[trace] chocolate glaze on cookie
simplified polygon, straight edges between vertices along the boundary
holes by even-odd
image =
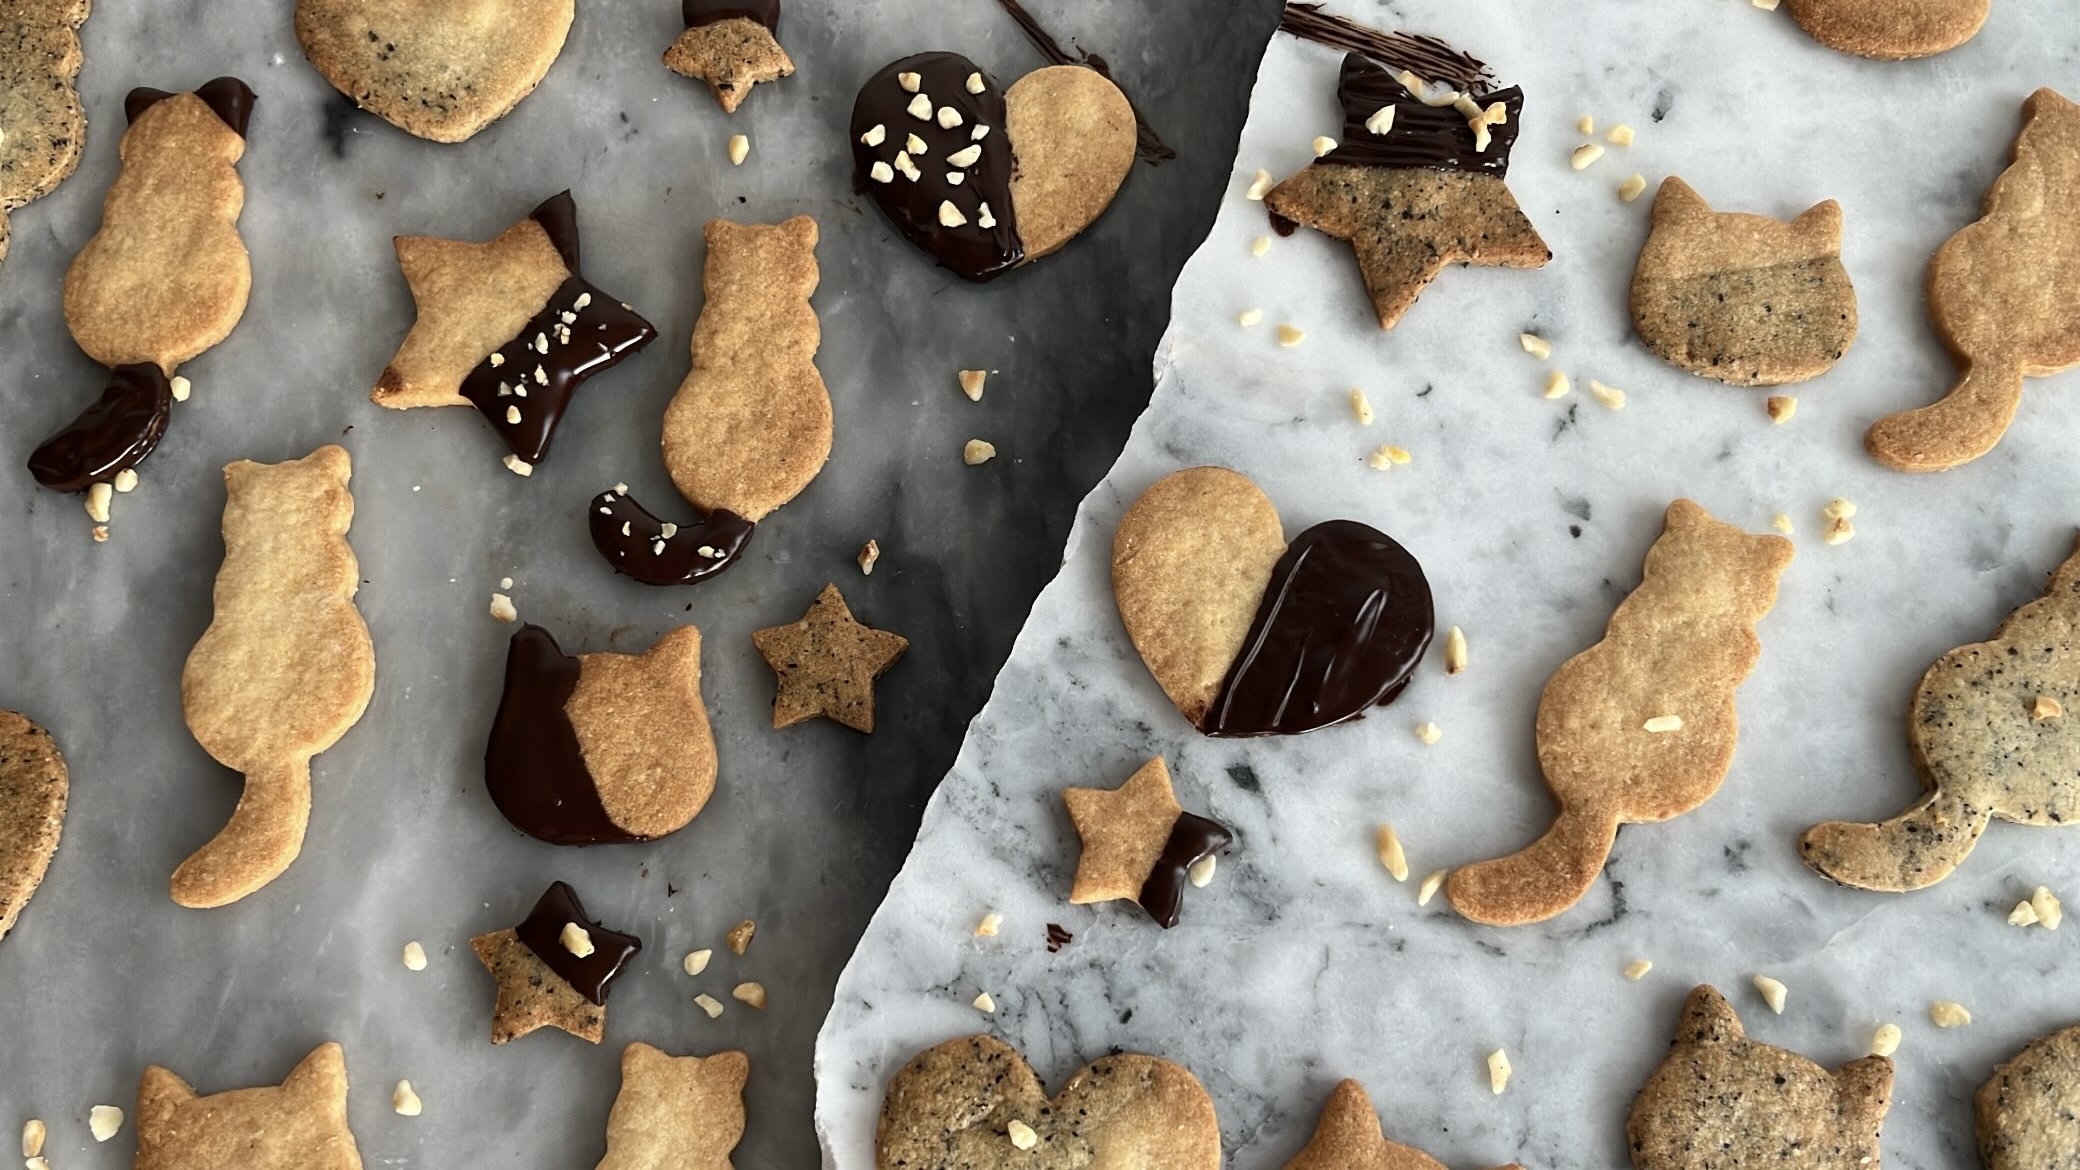
[[[1199,729],[1210,736],[1237,737],[1303,733],[1358,717],[1370,707],[1387,704],[1407,686],[1435,631],[1432,595],[1420,565],[1408,551],[1385,534],[1355,521],[1335,520],[1313,526],[1291,542],[1276,565],[1247,637]]]
[[[567,190],[542,204],[530,215],[543,227],[571,274],[518,335],[466,375],[460,391],[485,417],[517,457],[532,465],[547,457],[556,427],[579,385],[644,348],[657,335],[653,325],[579,276],[579,242],[573,202]]]
[[[576,732],[564,708],[579,682],[580,660],[563,654],[552,635],[541,627],[526,623],[511,638],[502,699],[494,719],[485,757],[486,788],[504,818],[524,833],[551,844],[570,845],[642,841],[611,821],[584,761]]]
[[[1105,57],[1079,49],[1074,55],[1065,49],[1017,0],[999,0],[1000,5],[1019,27],[1036,50],[1053,65],[1078,65],[1090,68],[1112,81],[1124,92]],[[1129,95],[1128,104],[1133,109],[1137,127],[1137,154],[1152,164],[1177,158],[1176,152],[1161,141]]]
[[[588,517],[590,533],[594,546],[615,571],[645,584],[658,586],[690,584],[716,574],[731,566],[753,535],[755,524],[726,509],[711,509],[696,525],[680,526],[661,521],[626,493],[625,487],[618,486],[593,498]]]
[[[777,36],[780,8],[779,0],[682,0],[682,17],[686,27],[693,28],[732,19],[748,19],[763,26]]]
[[[1515,87],[1470,95],[1483,110],[1498,102],[1504,106],[1507,120],[1489,127],[1490,141],[1482,151],[1465,114],[1453,106],[1432,107],[1414,98],[1390,70],[1355,53],[1344,57],[1337,93],[1346,118],[1342,141],[1320,161],[1331,164],[1492,172],[1505,175],[1521,119],[1524,92]],[[1395,108],[1394,120],[1384,136],[1366,129],[1367,119],[1386,105]]]
[[[552,883],[526,919],[514,929],[519,940],[551,969],[594,1005],[604,1006],[609,986],[640,949],[642,943],[635,935],[613,931],[590,919],[572,888],[561,881]],[[582,959],[562,943],[562,932],[567,924],[576,924],[587,931],[594,950]]]
[[[1026,253],[1016,230],[1010,188],[1014,160],[1006,132],[1004,92],[970,60],[954,53],[934,52],[905,57],[876,72],[860,90],[851,119],[856,187],[872,197],[904,236],[933,255],[939,263],[971,281],[987,281],[1022,263]],[[912,72],[920,77],[917,91],[906,90],[898,78]],[[951,160],[972,148],[978,148],[974,161],[962,164]],[[959,117],[951,126],[941,126],[942,109]],[[921,154],[907,149],[913,135],[926,146]],[[923,119],[911,112],[912,103],[932,109]],[[969,93],[969,78],[980,78],[981,93]]]
[[[151,454],[165,433],[173,401],[169,379],[156,364],[144,363],[115,367],[104,393],[72,422],[39,445],[29,458],[28,469],[39,484],[62,492],[84,491],[95,482],[111,480],[118,472],[137,466]]]
[[[1138,902],[1165,930],[1174,927],[1180,919],[1183,889],[1191,867],[1230,843],[1233,835],[1227,828],[1207,818],[1186,812],[1178,817],[1162,852],[1139,894]]]
[[[242,138],[246,136],[252,108],[256,98],[254,92],[238,78],[226,76],[214,79],[193,91],[222,121]],[[140,87],[131,91],[125,98],[126,123],[134,123],[145,110],[176,94],[152,88]]]

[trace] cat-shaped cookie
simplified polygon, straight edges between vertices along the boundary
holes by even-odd
[[[1947,876],[1970,854],[1991,819],[2052,827],[2080,821],[2080,729],[2067,724],[2080,716],[2080,550],[2055,571],[2042,597],[2015,610],[1988,641],[1960,647],[1943,656],[1925,672],[1908,711],[1908,735],[1927,794],[1909,811],[1876,825],[1833,821],[1810,829],[1799,843],[1802,859],[1819,873],[1841,884],[1878,891],[1906,891],[1929,887]]]
[[[1728,1002],[1710,985],[1696,987],[1684,1004],[1669,1054],[1638,1092],[1626,1129],[1634,1170],[1756,1170],[1794,1165],[1809,1170],[1874,1170],[1879,1164],[1879,1130],[1890,1103],[1894,1069],[1888,1057],[1867,1056],[1830,1071],[1795,1053],[1747,1039],[1740,1020]]]
[[[0,126],[6,131],[0,138],[0,261],[6,260],[10,239],[9,212],[55,190],[75,170],[85,141],[86,118],[75,84],[83,59],[77,31],[89,15],[90,0],[0,0]]]
[[[1559,806],[1558,820],[1538,840],[1516,854],[1452,870],[1445,891],[1455,911],[1488,925],[1517,925],[1549,919],[1577,903],[1599,876],[1621,825],[1664,821],[1695,809],[1718,790],[1731,765],[1737,739],[1736,688],[1752,669],[1762,649],[1753,627],[1774,605],[1778,579],[1793,557],[1792,543],[1782,537],[1753,535],[1716,520],[1690,500],[1676,500],[1667,511],[1664,531],[1647,553],[1642,584],[1616,607],[1603,640],[1564,663],[1547,682],[1538,708],[1535,731],[1539,763]]]
[[[1641,252],[1631,286],[1630,309],[1636,332],[1650,350],[1673,364],[1698,375],[1739,386],[1768,386],[1805,381],[1826,372],[1846,353],[1857,331],[1857,304],[1849,276],[1840,259],[1842,211],[1832,199],[1816,205],[1788,223],[1758,215],[1715,211],[1681,179],[1672,175],[1663,181],[1653,209],[1651,230]]]
[[[197,1167],[237,1167],[241,1170],[362,1170],[362,1164],[347,1116],[348,1079],[341,1046],[328,1042],[313,1050],[281,1083],[200,1096],[184,1079],[163,1067],[147,1067],[138,1090],[136,1170],[190,1170]]]

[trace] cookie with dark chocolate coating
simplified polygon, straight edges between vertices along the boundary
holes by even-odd
[[[676,74],[706,82],[725,113],[734,113],[757,83],[777,80],[793,74],[795,65],[778,41],[780,0],[683,0],[682,13],[686,29],[664,53],[663,63]]]

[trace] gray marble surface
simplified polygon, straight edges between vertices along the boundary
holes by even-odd
[[[1948,648],[1982,639],[2074,548],[2080,373],[2032,381],[2017,426],[1994,454],[1945,476],[1910,478],[1879,468],[1860,447],[1872,418],[1935,398],[1953,371],[1924,317],[1924,265],[2005,166],[2022,99],[2040,84],[2080,90],[2080,23],[2065,0],[2000,0],[1978,40],[1934,61],[1887,65],[1835,56],[1751,4],[1529,4],[1503,0],[1352,0],[1333,6],[1375,23],[1442,35],[1486,58],[1528,94],[1509,184],[1557,255],[1541,272],[1447,271],[1390,335],[1376,329],[1347,246],[1304,231],[1253,258],[1266,216],[1242,195],[1258,167],[1283,177],[1308,161],[1312,136],[1338,133],[1334,52],[1280,35],[1269,45],[1216,226],[1179,281],[1156,394],[1114,469],[1083,504],[1062,573],[1040,597],[991,698],[926,812],[921,838],[845,974],[818,1047],[819,1119],[831,1167],[866,1168],[886,1079],[921,1047],[983,1029],[1017,1043],[1051,1085],[1108,1050],[1151,1051],[1194,1069],[1217,1105],[1230,1166],[1272,1170],[1299,1148],[1338,1078],[1362,1079],[1395,1136],[1455,1166],[1614,1167],[1628,1163],[1622,1131],[1632,1095],[1664,1052],[1683,994],[1702,981],[1727,991],[1755,1036],[1832,1065],[1864,1054],[1880,1021],[1904,1027],[1884,1163],[1914,1170],[1974,1166],[1970,1094],[2028,1039],[2080,1018],[2070,970],[2080,937],[2006,926],[2008,910],[2038,884],[2080,894],[2080,842],[2070,832],[1995,824],[1958,874],[1906,897],[1837,889],[1800,864],[1796,836],[1817,820],[1890,816],[1919,794],[1901,715],[1921,671]],[[1377,524],[1421,558],[1441,623],[1468,632],[1473,666],[1448,680],[1435,653],[1396,704],[1357,723],[1290,740],[1220,741],[1199,737],[1159,692],[1121,629],[1109,588],[1109,549],[1121,511],[1159,475],[1203,462],[1237,467],[1267,489],[1291,532],[1336,516]],[[1574,910],[1537,927],[1482,929],[1414,896],[1422,874],[1518,849],[1551,821],[1533,752],[1532,718],[1543,679],[1599,636],[1677,495],[1758,532],[1780,511],[1794,518],[1798,547],[1740,702],[1740,751],[1719,795],[1680,820],[1623,830],[1604,878]],[[1653,181],[1678,172],[1716,206],[1788,217],[1829,196],[1846,208],[1845,261],[1860,294],[1862,335],[1836,370],[1803,387],[1793,423],[1771,427],[1759,391],[1730,389],[1666,367],[1632,339],[1624,299],[1651,202],[1619,203],[1614,189],[1633,170]],[[1156,754],[1171,761],[1183,805],[1237,830],[1210,889],[1186,891],[1181,925],[1164,933],[1131,904],[1067,905],[1079,848],[1059,796],[1065,786],[1114,786]],[[1637,143],[1578,173],[1567,165],[1581,114],[1637,127]],[[1540,397],[1545,370],[1516,343],[1524,328],[1547,335],[1577,391],[1559,402]],[[1374,826],[1391,821],[1405,840],[1413,877],[1396,886],[1373,853]],[[1859,504],[1852,542],[1822,545],[1820,509],[1838,495]],[[1483,1057],[1502,1047],[1517,1070],[1504,1096],[1491,1095]],[[1938,1031],[1927,1016],[1932,1000],[1963,1001],[1976,1022]],[[1408,447],[1413,463],[1382,474],[1364,459],[1383,442]],[[1749,986],[1757,973],[1789,985],[1781,1018]],[[1620,413],[1584,393],[1592,377],[1630,392]],[[1345,399],[1351,385],[1366,388],[1378,420],[1360,428]],[[1045,949],[1048,922],[1076,935],[1057,955]],[[1005,915],[996,939],[970,933],[990,910]],[[1279,348],[1277,323],[1304,328],[1304,344]],[[1619,973],[1638,957],[1656,964],[1638,984]],[[1411,732],[1425,719],[1445,732],[1427,748]]]
[[[275,1081],[321,1039],[346,1045],[353,1125],[369,1166],[592,1165],[628,1040],[689,1052],[742,1046],[753,1060],[740,1169],[812,1165],[810,1053],[835,980],[1038,589],[1056,569],[1074,505],[1104,471],[1145,401],[1173,278],[1210,223],[1273,6],[1031,5],[1062,34],[1106,54],[1180,158],[1133,174],[1112,211],[1083,241],[990,287],[970,287],[932,268],[851,193],[844,125],[858,82],[891,58],[922,48],[961,49],[1007,80],[1041,61],[992,2],[791,4],[782,32],[801,72],[755,93],[734,119],[656,60],[677,30],[674,0],[581,3],[571,42],[539,91],[503,122],[461,147],[424,144],[349,108],[300,58],[288,2],[103,4],[84,29],[90,139],[80,172],[53,196],[18,212],[0,286],[0,701],[53,729],[72,764],[72,809],[50,878],[0,949],[0,1132],[46,1117],[55,1167],[127,1166],[132,1134],[96,1147],[84,1125],[91,1104],[130,1105],[143,1064],[164,1063],[208,1091]],[[301,860],[260,894],[218,912],[182,911],[165,893],[171,869],[225,821],[239,789],[187,736],[177,701],[179,664],[208,621],[227,460],[291,458],[332,440],[353,452],[362,607],[375,633],[378,685],[369,713],[317,766],[315,819]],[[92,545],[78,500],[38,490],[20,468],[34,444],[99,393],[100,375],[69,341],[56,299],[65,264],[96,228],[130,87],[186,88],[231,71],[259,92],[243,174],[255,296],[233,337],[183,370],[196,387],[134,494],[118,498],[110,542]],[[772,221],[799,212],[820,221],[822,369],[836,403],[836,451],[820,479],[761,528],[744,564],[695,589],[654,591],[611,575],[585,538],[585,498],[620,479],[658,511],[681,510],[656,454],[660,412],[682,376],[701,295],[701,223],[716,215]],[[548,624],[571,650],[637,650],[679,621],[705,633],[705,690],[723,761],[718,794],[693,826],[654,846],[557,850],[509,830],[482,791],[480,758],[511,630],[486,616],[488,596],[506,575],[523,618]],[[412,317],[388,241],[398,232],[486,239],[565,186],[576,190],[588,277],[650,317],[662,334],[646,352],[581,390],[549,460],[525,481],[499,467],[500,445],[471,410],[380,411],[366,393]],[[466,948],[470,935],[516,923],[551,878],[573,881],[596,917],[643,937],[646,950],[613,993],[604,1047],[545,1032],[496,1050],[487,1043],[493,985]],[[772,682],[747,633],[799,616],[825,581],[838,581],[862,619],[910,637],[913,649],[881,684],[881,727],[869,738],[824,722],[775,733],[766,724]],[[688,980],[678,961],[746,916],[761,924],[753,950]],[[707,1020],[690,1001],[751,977],[766,983],[772,1006]],[[427,1110],[409,1121],[388,1108],[395,1080],[411,1078]],[[996,370],[980,405],[956,389],[961,367]],[[962,466],[961,444],[979,435],[1002,453],[984,468]],[[852,557],[869,536],[884,549],[879,569],[863,581]],[[406,940],[422,939],[434,961],[413,975],[397,959]],[[730,168],[724,140],[749,134],[751,159]]]

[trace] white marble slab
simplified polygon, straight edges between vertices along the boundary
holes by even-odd
[[[1870,420],[1939,393],[1951,367],[1923,317],[1921,272],[2005,163],[2021,100],[2039,84],[2080,90],[2080,23],[2064,0],[2001,0],[1977,41],[1936,61],[1878,65],[1823,51],[1779,15],[1739,3],[1558,5],[1486,0],[1359,0],[1340,11],[1456,40],[1529,94],[1510,184],[1557,254],[1542,272],[1449,271],[1391,335],[1374,329],[1347,247],[1305,231],[1251,259],[1266,217],[1241,195],[1257,167],[1283,176],[1305,163],[1315,134],[1336,134],[1335,52],[1277,35],[1267,51],[1219,221],[1178,282],[1155,396],[1116,467],[1084,503],[1061,575],[1045,592],[925,819],[921,838],[841,980],[818,1046],[819,1118],[828,1167],[866,1168],[884,1081],[918,1048],[983,1029],[1019,1044],[1051,1083],[1115,1047],[1161,1054],[1193,1068],[1215,1098],[1232,1166],[1276,1168],[1302,1143],[1335,1079],[1361,1077],[1395,1135],[1460,1166],[1618,1167],[1630,1097],[1663,1052],[1681,995],[1706,980],[1730,993],[1756,1036],[1833,1064],[1862,1054],[1879,1021],[1906,1029],[1884,1156],[1896,1168],[1972,1165],[1970,1095],[1996,1062],[2037,1034],[2080,1018],[2080,995],[2062,975],[2080,936],[2005,926],[2006,909],[2040,882],[2080,894],[2080,836],[1997,824],[1957,876],[1916,896],[1884,896],[1834,888],[1798,862],[1796,834],[1820,819],[1890,815],[1918,794],[1901,713],[1921,670],[1947,648],[1984,637],[2071,549],[2079,516],[2080,375],[2034,381],[2015,430],[1993,455],[1944,477],[1908,478],[1877,467],[1859,445]],[[1740,694],[1743,742],[1723,792],[1689,817],[1623,831],[1606,874],[1583,904],[1549,924],[1510,930],[1475,927],[1385,876],[1371,848],[1378,821],[1399,826],[1415,875],[1516,849],[1552,815],[1533,757],[1531,719],[1542,680],[1599,634],[1677,495],[1757,531],[1786,511],[1800,532],[1759,668]],[[1396,705],[1357,724],[1283,741],[1218,742],[1199,737],[1164,699],[1124,636],[1108,588],[1109,543],[1122,508],[1162,473],[1203,462],[1240,468],[1269,491],[1293,533],[1318,520],[1351,516],[1390,531],[1425,563],[1441,623],[1468,631],[1473,668],[1448,680],[1435,654]],[[1650,203],[1620,204],[1613,191],[1635,169],[1653,182],[1678,172],[1718,206],[1788,216],[1825,197],[1841,199],[1864,330],[1846,361],[1808,386],[1793,424],[1771,427],[1759,391],[1729,389],[1665,367],[1631,338],[1623,299]],[[1067,906],[1077,847],[1058,794],[1067,785],[1114,785],[1156,753],[1171,760],[1184,804],[1238,830],[1211,889],[1188,891],[1182,925],[1166,934],[1130,905]],[[1546,334],[1579,389],[1592,377],[1629,391],[1625,410],[1539,396],[1544,371],[1515,342],[1523,328]],[[1581,113],[1637,127],[1638,141],[1579,174],[1567,165]],[[1819,508],[1838,495],[1860,505],[1852,543],[1821,545]],[[1964,1001],[1976,1023],[1939,1032],[1926,1017],[1933,999]],[[1505,1096],[1491,1096],[1482,1058],[1506,1047],[1517,1071]],[[1376,473],[1364,455],[1386,441],[1413,451],[1411,466]],[[1781,1019],[1748,986],[1759,972],[1791,988]],[[1359,428],[1344,397],[1365,387],[1379,420]],[[1443,742],[1425,748],[1410,731],[1422,719],[1442,724]],[[999,938],[970,937],[988,910],[1006,917]],[[1049,921],[1076,934],[1057,955],[1044,948]],[[1281,321],[1307,330],[1298,349],[1273,342]],[[1638,985],[1619,974],[1636,957],[1656,964]],[[983,989],[999,1006],[986,1018],[968,1004]],[[1233,323],[1250,306],[1266,314],[1254,331]]]

